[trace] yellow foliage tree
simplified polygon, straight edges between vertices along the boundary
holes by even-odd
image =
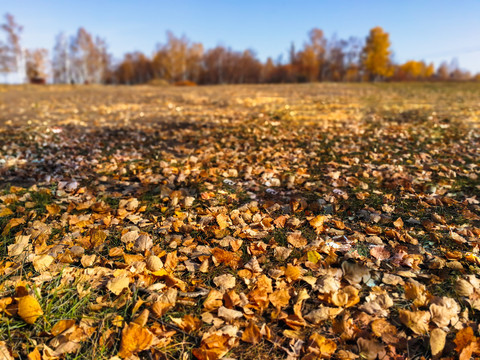
[[[378,80],[392,76],[394,71],[390,58],[391,55],[390,46],[389,34],[380,27],[376,27],[371,29],[362,52],[362,64],[369,80]]]
[[[418,80],[427,79],[432,77],[434,73],[434,68],[433,63],[427,65],[424,61],[419,61],[411,60],[406,62],[398,67],[398,72],[396,75],[396,79],[401,80]]]

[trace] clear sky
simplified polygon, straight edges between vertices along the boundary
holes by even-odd
[[[231,46],[234,50],[254,49],[260,59],[265,60],[269,55],[275,59],[281,54],[285,56],[292,41],[299,49],[307,37],[308,31],[314,27],[321,28],[329,39],[334,33],[340,38],[347,38],[352,35],[365,38],[370,28],[380,26],[389,33],[396,63],[411,59],[433,61],[437,64],[443,60],[449,61],[456,56],[461,68],[480,73],[480,1],[476,0],[322,0],[114,0],[62,0],[0,0],[0,15],[9,11],[24,28],[23,45],[28,48],[43,47],[52,49],[55,36],[62,31],[73,35],[80,26],[97,35],[107,39],[110,51],[118,59],[127,51],[139,50],[151,56],[156,43],[165,41],[167,29],[178,35],[186,34],[192,41],[202,42],[206,48],[221,44]]]

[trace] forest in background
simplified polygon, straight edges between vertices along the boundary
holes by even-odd
[[[480,74],[473,75],[468,71],[460,69],[457,61],[443,62],[437,67],[420,60],[410,60],[404,63],[395,63],[392,58],[392,52],[389,34],[380,27],[373,27],[366,38],[352,37],[342,40],[334,36],[328,40],[321,29],[312,29],[302,47],[297,50],[293,42],[290,47],[287,60],[280,56],[275,60],[270,57],[264,62],[258,59],[254,50],[250,49],[240,51],[221,45],[206,50],[201,42],[194,42],[184,35],[178,36],[168,31],[165,43],[158,43],[151,56],[138,51],[126,53],[122,59],[116,59],[109,53],[106,39],[92,34],[81,26],[75,35],[57,34],[51,55],[45,48],[26,49],[22,46],[21,37],[23,28],[11,14],[6,14],[1,27],[6,39],[0,42],[0,71],[6,80],[9,74],[19,74],[19,79],[33,83],[116,84],[154,84],[159,85],[172,83],[181,85],[210,84],[287,83],[332,81],[337,82],[385,81],[459,81],[480,80]]]

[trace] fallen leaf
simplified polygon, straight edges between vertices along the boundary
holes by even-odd
[[[301,231],[297,231],[290,233],[287,237],[287,241],[293,246],[296,248],[301,248],[307,245],[307,240],[302,236]]]
[[[446,342],[446,333],[442,330],[438,328],[434,328],[430,333],[430,342],[431,352],[434,357],[440,356],[445,346]]]
[[[54,336],[56,336],[75,325],[75,320],[60,320],[54,325],[50,331],[50,333]]]
[[[0,341],[0,360],[14,360],[14,358],[9,350],[5,341]]]
[[[39,303],[36,298],[30,295],[25,296],[21,297],[17,300],[18,302],[18,314],[26,323],[31,324],[35,323],[38,318],[44,314],[42,309]]]
[[[157,339],[149,330],[133,322],[128,325],[122,330],[122,336],[120,346],[120,350],[118,356],[122,358],[127,358],[134,354],[147,349],[154,345]]]
[[[254,345],[260,342],[262,336],[261,335],[260,330],[256,324],[254,322],[250,321],[248,326],[247,326],[243,332],[241,337],[242,341],[253,344]]]
[[[412,330],[415,334],[419,335],[423,335],[428,334],[428,330],[429,330],[428,326],[431,316],[429,312],[425,311],[410,311],[401,309],[399,312],[399,317],[401,322]]]
[[[120,295],[121,292],[125,289],[129,287],[130,281],[128,277],[120,277],[118,278],[114,278],[108,281],[107,285],[107,289],[109,290],[116,295]]]

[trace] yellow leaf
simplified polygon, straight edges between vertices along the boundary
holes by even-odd
[[[322,215],[318,215],[309,222],[311,226],[318,230],[323,230],[323,226],[327,217],[328,216]]]
[[[0,210],[0,217],[3,217],[8,216],[13,214],[12,210],[11,210],[8,208],[4,208]]]
[[[430,336],[430,344],[432,355],[435,356],[440,355],[444,348],[446,343],[446,333],[442,330],[438,328],[432,330]]]
[[[12,218],[5,227],[2,233],[2,236],[4,236],[9,233],[9,232],[12,228],[24,223],[25,223],[25,220],[22,218]]]
[[[55,215],[59,213],[60,212],[60,208],[59,205],[55,204],[50,204],[45,206],[47,211],[50,215]]]
[[[307,254],[308,261],[311,262],[315,264],[320,260],[321,260],[321,256],[317,251],[313,250],[312,251],[308,251]]]
[[[18,299],[18,314],[25,322],[29,324],[33,324],[39,317],[43,315],[42,309],[36,298],[30,295],[26,295]]]
[[[130,281],[128,277],[122,277],[118,278],[115,278],[110,280],[107,285],[108,290],[109,290],[116,295],[118,295],[126,288],[128,288]]]

